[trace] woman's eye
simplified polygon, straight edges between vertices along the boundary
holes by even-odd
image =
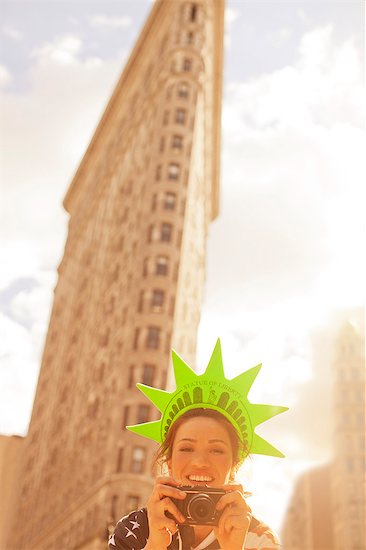
[[[192,448],[185,447],[178,450],[182,451],[180,452],[191,452],[192,450]]]
[[[222,454],[225,452],[221,449],[217,448],[216,449],[212,449],[212,452],[216,454]]]

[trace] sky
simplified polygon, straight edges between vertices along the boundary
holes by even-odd
[[[229,377],[259,363],[264,364],[250,394],[250,400],[289,406],[290,410],[257,430],[285,453],[286,460],[253,456],[240,473],[246,486],[253,491],[251,506],[278,530],[297,474],[329,459],[332,453],[331,392],[335,336],[346,319],[363,331],[364,283],[364,236],[365,172],[363,152],[365,146],[364,67],[364,3],[360,1],[304,0],[226,0],[224,89],[222,121],[222,160],[220,216],[211,224],[208,242],[206,287],[198,336],[197,369],[204,370],[217,337],[221,336],[225,368]],[[28,426],[57,274],[67,233],[67,216],[62,207],[62,200],[153,2],[149,0],[80,1],[68,0],[1,0],[0,41],[1,190],[0,247],[0,434],[25,434]]]

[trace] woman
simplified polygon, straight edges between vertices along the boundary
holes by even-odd
[[[110,550],[128,549],[143,550],[170,550],[184,548],[182,538],[191,538],[192,548],[199,549],[243,550],[256,549],[276,549],[280,547],[276,535],[266,526],[254,518],[249,507],[244,498],[242,488],[236,485],[230,485],[241,462],[240,441],[230,422],[218,412],[208,409],[195,409],[187,412],[176,421],[158,455],[164,461],[168,468],[169,475],[158,477],[146,508],[133,513],[119,521],[109,543]],[[181,513],[172,499],[183,501],[187,494],[177,488],[181,485],[208,486],[219,488],[224,487],[229,491],[219,499],[216,509],[221,513],[217,527],[193,525],[193,534],[180,529],[186,518]]]
[[[109,543],[109,550],[192,550],[231,550],[278,549],[280,545],[277,537],[269,528],[254,518],[244,496],[242,486],[234,484],[235,474],[250,451],[282,456],[278,451],[254,434],[252,427],[286,408],[273,406],[269,412],[264,405],[254,406],[249,403],[246,396],[255,378],[253,369],[231,381],[224,379],[220,344],[219,340],[205,373],[199,377],[177,356],[173,354],[173,362],[178,389],[171,393],[138,385],[159,407],[163,414],[160,421],[128,428],[162,443],[156,459],[167,469],[167,475],[157,477],[152,493],[146,507],[130,514],[119,521]],[[206,486],[220,489],[224,492],[215,505],[218,517],[217,525],[199,525],[187,526],[185,516],[176,504],[187,499],[186,493],[178,486],[201,486],[203,494]],[[237,385],[238,379],[244,386],[239,396]]]

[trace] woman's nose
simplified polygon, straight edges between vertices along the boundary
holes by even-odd
[[[196,451],[192,457],[192,464],[196,466],[202,467],[203,466],[207,466],[208,461],[207,456],[207,455],[204,451],[200,452]]]

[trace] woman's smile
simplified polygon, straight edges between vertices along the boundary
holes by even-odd
[[[206,417],[196,418],[185,421],[178,429],[173,444],[172,454],[168,464],[172,476],[184,484],[193,485],[210,485],[220,486],[228,483],[233,463],[233,457],[230,439],[226,429],[215,419]]]

